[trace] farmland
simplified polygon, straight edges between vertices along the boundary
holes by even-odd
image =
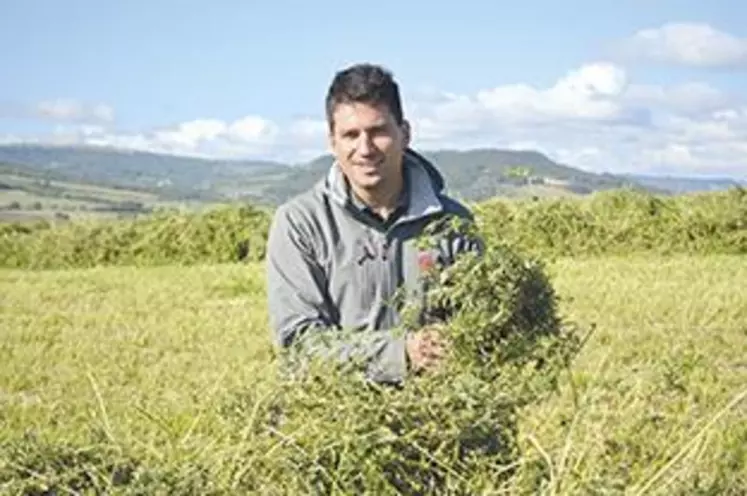
[[[60,223],[70,220],[110,220],[124,217],[129,218],[163,208],[187,208],[191,209],[210,206],[210,202],[196,201],[171,197],[162,194],[155,188],[125,187],[113,184],[99,184],[84,180],[69,178],[63,174],[52,170],[41,171],[25,165],[11,165],[0,162],[0,222],[15,222],[32,223],[41,221]]]
[[[257,491],[267,494],[309,493],[301,466],[348,493],[353,486],[342,459],[333,468],[321,454],[334,443],[347,443],[361,424],[342,416],[334,432],[309,432],[325,424],[309,417],[306,432],[284,431],[280,439],[270,436],[265,405],[278,389],[277,360],[267,329],[261,243],[267,227],[266,219],[252,209],[227,208],[214,214],[174,214],[146,219],[5,231],[0,246],[3,341],[0,356],[0,492],[10,494],[73,490],[125,494],[232,494]],[[567,369],[558,370],[557,383],[516,410],[516,449],[507,465],[473,474],[460,470],[457,460],[442,452],[438,461],[453,487],[476,487],[508,494],[743,494],[747,489],[747,284],[746,195],[736,191],[662,200],[648,195],[613,193],[588,198],[513,202],[486,202],[476,207],[489,244],[507,243],[525,256],[540,259],[557,296],[557,314],[577,328],[583,344]],[[453,394],[451,386],[437,383],[422,391],[445,398]],[[354,446],[367,443],[360,431],[343,452],[356,461]],[[243,241],[251,241],[241,257],[234,248]],[[542,378],[536,371],[527,380]]]

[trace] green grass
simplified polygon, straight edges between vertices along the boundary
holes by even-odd
[[[492,199],[473,206],[481,233],[488,243],[507,243],[522,254],[541,257],[623,255],[638,253],[708,255],[718,253],[740,255],[747,253],[747,190],[735,188],[731,191],[666,197],[625,190],[607,191],[584,197],[560,197],[537,199]],[[243,260],[248,244],[257,255],[262,257],[272,210],[237,201],[221,205],[185,206],[176,209],[166,208],[155,213],[118,220],[89,218],[59,223],[50,229],[26,228],[0,223],[0,268],[61,269],[84,268],[99,265],[172,265],[223,263]]]
[[[224,416],[224,408],[234,394],[246,390],[265,391],[273,382],[273,366],[260,264],[138,268],[116,267],[41,272],[5,269],[0,274],[0,326],[4,331],[0,349],[0,492],[13,494],[61,475],[49,465],[54,461],[70,470],[70,456],[76,447],[91,447],[90,466],[80,463],[74,468],[101,475],[112,460],[134,460],[140,475],[119,489],[194,490],[195,494],[226,493],[240,471],[264,454],[251,452],[251,434]],[[747,304],[747,259],[740,255],[559,258],[547,267],[561,299],[561,315],[585,326],[597,326],[556,397],[520,412],[519,425],[523,455],[506,491],[523,494],[538,474],[544,474],[548,494],[687,494],[744,494],[747,488]],[[267,480],[267,493],[282,489],[282,481]]]

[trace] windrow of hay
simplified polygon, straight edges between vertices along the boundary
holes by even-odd
[[[185,265],[209,262],[218,263],[241,261],[255,261],[264,257],[265,243],[269,226],[269,217],[265,211],[246,205],[221,207],[198,212],[186,212],[163,210],[148,216],[129,220],[91,221],[77,221],[52,227],[41,225],[34,229],[6,228],[0,235],[0,266],[16,268],[41,269],[82,268],[113,265],[151,266],[156,265]]]
[[[474,206],[477,219],[488,243],[505,243],[524,253],[535,256],[568,256],[614,254],[648,251],[664,254],[675,253],[705,254],[712,253],[735,254],[747,253],[747,190],[735,188],[729,191],[683,196],[655,196],[641,192],[624,190],[601,192],[587,197],[532,200],[492,199]],[[160,211],[151,216],[128,220],[74,222],[56,225],[41,223],[34,226],[7,224],[0,229],[0,267],[45,269],[90,267],[97,265],[145,265],[219,263],[258,260],[264,256],[264,249],[271,213],[248,205],[232,205],[199,212]]]
[[[596,193],[588,197],[514,201],[490,200],[477,206],[477,216],[487,239],[504,241],[524,252],[539,256],[624,255],[637,252],[652,252],[665,255],[678,253],[699,254],[747,254],[747,190],[738,187],[731,190],[678,196],[659,196],[631,190],[621,190]]]

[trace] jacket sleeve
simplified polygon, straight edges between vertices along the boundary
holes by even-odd
[[[486,246],[483,238],[478,231],[476,222],[473,213],[461,204],[449,199],[445,202],[449,205],[449,214],[445,218],[449,220],[457,220],[458,227],[454,228],[446,228],[441,239],[440,248],[444,262],[447,266],[453,264],[461,255],[470,253],[480,257],[485,253]]]
[[[339,315],[328,294],[326,277],[309,223],[304,221],[301,214],[285,206],[277,209],[270,227],[266,255],[267,296],[269,317],[275,344],[292,353],[292,359],[301,362],[308,358],[332,359],[342,365],[358,365],[364,369],[368,377],[376,382],[398,383],[404,380],[407,370],[405,336],[393,329],[372,331],[341,328]]]

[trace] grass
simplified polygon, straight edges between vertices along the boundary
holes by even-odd
[[[731,191],[666,197],[625,190],[606,191],[580,198],[560,197],[537,199],[492,199],[472,206],[482,234],[488,243],[506,243],[522,254],[539,257],[628,255],[633,253],[682,254],[747,254],[747,190],[735,188]],[[232,203],[162,209],[152,214],[140,214],[122,219],[77,218],[69,222],[58,222],[49,230],[42,222],[33,227],[19,226],[20,222],[0,223],[0,266],[7,268],[45,269],[67,269],[106,265],[184,265],[243,261],[248,250],[261,257],[273,209],[237,201]]]
[[[116,267],[38,272],[6,269],[0,272],[0,326],[4,329],[0,352],[0,493],[17,491],[55,476],[48,468],[27,469],[33,456],[61,458],[66,446],[94,446],[115,451],[110,457],[131,456],[170,490],[193,488],[197,494],[227,491],[250,460],[236,455],[251,452],[251,437],[221,414],[231,395],[246,388],[262,391],[273,383],[272,353],[267,322],[260,264],[138,268]],[[547,266],[560,297],[563,316],[595,329],[557,396],[523,411],[519,420],[524,466],[511,481],[507,491],[522,494],[539,472],[544,475],[547,494],[743,494],[747,489],[747,357],[747,259],[740,256],[681,256],[559,258]],[[94,465],[101,476],[103,462]]]
[[[525,418],[524,433],[533,436],[551,457],[548,468],[553,470],[559,488],[573,492],[628,490],[641,489],[649,480],[662,494],[697,493],[696,488],[711,488],[707,493],[722,494],[740,493],[747,489],[747,426],[743,423],[747,409],[747,361],[743,350],[747,349],[747,291],[739,281],[747,277],[747,259],[736,257],[682,257],[642,258],[607,257],[585,262],[564,259],[553,266],[557,289],[566,299],[565,310],[570,318],[585,325],[597,324],[597,330],[576,364],[564,394],[531,413]],[[675,485],[680,477],[680,491],[667,492],[661,485],[667,481]],[[741,397],[723,415],[721,409]],[[711,419],[716,421],[710,429],[702,430]],[[566,423],[567,428],[558,429],[556,422]],[[666,463],[677,458],[679,462],[667,467]],[[663,476],[654,478],[666,466]]]

